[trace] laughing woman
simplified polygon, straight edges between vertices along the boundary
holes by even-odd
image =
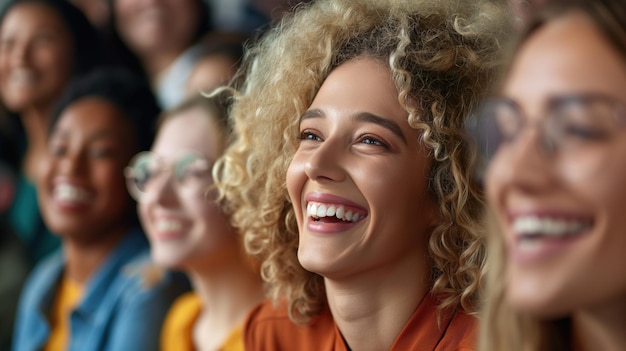
[[[126,191],[123,168],[137,151],[147,149],[151,141],[149,126],[158,109],[148,86],[124,71],[101,71],[88,76],[72,84],[51,118],[48,152],[38,190],[43,217],[47,225],[61,238],[63,250],[41,262],[28,279],[20,301],[13,347],[13,351],[56,350],[157,350],[161,323],[170,304],[180,292],[180,287],[168,277],[158,284],[149,288],[142,286],[141,270],[149,257],[147,240],[139,228],[135,214],[134,203]]]
[[[483,350],[626,350],[626,269],[623,261],[626,244],[626,222],[623,209],[626,190],[626,39],[626,8],[621,0],[583,0],[565,2],[550,9],[523,36],[504,80],[500,97],[490,100],[480,116],[484,127],[476,130],[491,130],[491,134],[477,137],[490,156],[485,179],[488,199],[497,223],[497,229],[489,233],[489,276],[481,346]]]
[[[168,313],[161,335],[161,351],[219,350],[224,351],[243,351],[242,324],[246,315],[263,297],[261,279],[242,249],[240,237],[230,224],[229,219],[217,201],[211,173],[214,161],[222,154],[230,139],[230,129],[227,122],[227,104],[230,100],[227,91],[209,98],[199,95],[168,111],[163,114],[155,142],[150,152],[142,152],[135,157],[127,173],[129,189],[138,201],[140,218],[150,240],[152,260],[161,267],[183,271],[190,277],[194,291],[179,297]]]
[[[246,60],[246,81],[232,110],[237,138],[218,166],[219,184],[233,212],[234,224],[243,231],[247,250],[263,262],[261,269],[272,299],[253,310],[244,328],[245,347],[249,350],[412,350],[474,350],[476,319],[471,314],[476,311],[484,257],[478,222],[481,215],[481,199],[470,179],[469,155],[463,136],[465,115],[476,105],[493,78],[499,35],[507,32],[501,8],[481,1],[464,7],[457,1],[349,1],[319,1],[300,7],[252,48]]]

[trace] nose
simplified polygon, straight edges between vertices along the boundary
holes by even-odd
[[[555,179],[554,155],[551,151],[547,149],[546,142],[540,132],[536,127],[528,130],[517,138],[508,148],[502,150],[495,155],[487,170],[486,181],[488,189],[490,185],[503,186],[512,186],[529,193],[536,192],[542,192],[552,186]]]
[[[158,173],[146,188],[142,197],[142,202],[153,202],[165,206],[174,204],[177,200],[176,192],[174,188],[174,181],[171,172],[163,170]]]
[[[305,152],[305,154],[300,156],[304,158],[304,170],[308,178],[317,181],[334,181],[339,182],[345,180],[344,161],[344,153],[347,152],[339,141],[330,137],[325,140],[318,143],[320,144],[315,148]]]
[[[13,66],[19,66],[25,64],[28,60],[30,52],[30,45],[25,42],[20,43],[14,43],[11,48],[9,54],[9,60]]]
[[[53,158],[52,162],[56,162],[59,166],[57,168],[62,175],[69,176],[73,176],[80,175],[87,172],[88,166],[87,156],[83,153],[79,152],[72,153],[68,152],[68,153],[59,158],[51,157]]]

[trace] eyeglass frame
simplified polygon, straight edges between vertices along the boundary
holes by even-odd
[[[495,120],[496,116],[486,116],[485,110],[494,111],[496,106],[508,106],[509,110],[514,112],[520,122],[514,136],[513,143],[521,133],[528,127],[533,126],[541,129],[541,136],[546,139],[554,138],[554,134],[547,133],[546,123],[558,116],[558,109],[569,104],[582,102],[588,105],[597,102],[603,102],[612,109],[616,126],[626,127],[626,103],[612,96],[598,93],[587,93],[585,94],[571,94],[558,96],[549,100],[547,107],[546,118],[533,122],[529,122],[528,116],[518,102],[513,99],[504,96],[490,98],[483,103],[476,113],[469,118],[466,127],[468,134],[473,140],[475,145],[483,146],[479,144],[490,137],[481,137],[486,134],[478,127],[487,125]],[[552,140],[544,140],[543,145],[547,152],[555,152],[560,142]],[[482,156],[489,155],[489,160],[496,154],[502,141],[498,139],[498,145],[492,153],[486,152],[480,152]],[[492,126],[498,128],[497,120]],[[497,133],[504,134],[498,130]]]
[[[136,167],[133,166],[141,159],[148,155],[160,159],[164,158],[157,156],[153,151],[142,151],[133,156],[128,166],[124,168],[124,175],[126,180],[127,188],[130,194],[137,202],[141,202],[143,197],[149,192],[140,190],[136,181]],[[206,161],[209,166],[209,177],[211,180],[208,185],[212,184],[212,179],[211,170],[215,163],[214,161],[195,151],[191,151],[186,153],[180,157],[177,158],[175,162],[171,163],[171,162],[164,163],[160,168],[159,173],[165,171],[169,173],[167,180],[167,182],[171,182],[173,180],[177,188],[183,185],[182,184],[178,176],[172,177],[172,174],[178,174],[175,171],[182,159],[192,156],[200,160]]]

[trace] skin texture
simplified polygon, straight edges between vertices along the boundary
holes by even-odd
[[[229,256],[238,251],[238,243],[228,223],[228,218],[212,200],[215,196],[213,191],[205,192],[212,183],[210,170],[187,184],[184,189],[177,188],[169,174],[163,175],[169,179],[156,179],[154,187],[143,197],[139,205],[139,213],[150,240],[152,257],[157,264],[170,268],[185,269],[207,269],[218,266],[220,262],[230,260]],[[194,108],[182,112],[166,121],[160,130],[151,151],[163,160],[169,167],[180,158],[190,153],[198,154],[212,162],[223,152],[224,142],[220,128],[199,108]],[[166,231],[158,225],[158,221],[168,221],[176,224],[176,229]]]
[[[428,289],[429,263],[427,257],[427,242],[431,228],[436,224],[436,210],[426,185],[430,161],[425,150],[418,141],[418,131],[409,126],[406,113],[399,104],[397,90],[392,83],[388,69],[380,62],[367,58],[356,58],[339,66],[325,80],[310,107],[302,116],[300,125],[301,141],[287,172],[288,191],[295,210],[299,233],[298,258],[303,267],[324,277],[329,303],[335,319],[347,342],[355,349],[383,349],[388,347]],[[307,215],[306,208],[310,200],[326,204],[349,204],[363,218],[353,223],[324,223],[327,219],[317,222]],[[360,323],[367,321],[367,325],[386,325],[379,345],[360,345],[359,340],[365,340]],[[403,286],[406,295],[399,297],[393,286]],[[397,305],[384,298],[389,293],[402,304]],[[385,311],[379,311],[378,299],[385,305]]]
[[[129,159],[134,146],[131,129],[120,114],[119,110],[109,102],[99,98],[88,97],[77,101],[71,105],[63,112],[50,137],[48,147],[49,153],[39,193],[39,200],[43,216],[50,229],[65,239],[86,245],[97,244],[102,241],[112,232],[123,232],[126,218],[132,209],[132,202],[126,191],[123,170]],[[64,186],[68,192],[77,191],[80,196],[62,196]]]
[[[583,140],[575,153],[562,152],[549,154],[539,147],[536,129],[527,129],[515,142],[499,152],[488,169],[486,183],[488,198],[494,208],[508,247],[506,297],[515,308],[537,316],[553,318],[570,315],[581,349],[620,350],[626,345],[623,329],[626,313],[626,271],[623,261],[623,249],[626,245],[626,219],[623,215],[626,167],[626,140],[623,136],[624,130],[616,126],[611,136],[594,142]],[[625,103],[626,71],[624,60],[603,37],[589,19],[578,11],[552,21],[528,39],[518,54],[504,87],[503,94],[519,103],[531,123],[546,118],[546,105],[551,98],[570,94],[593,93],[607,95]],[[592,224],[580,234],[563,241],[540,241],[533,250],[525,250],[514,238],[513,219],[524,214],[581,220]]]
[[[121,37],[128,46],[144,63],[149,72],[158,72],[165,67],[190,45],[197,28],[198,17],[197,2],[192,0],[164,0],[160,1],[148,0],[115,0],[113,9],[115,16],[117,29]]]
[[[0,92],[4,103],[10,109],[17,112],[22,112],[26,109],[35,107],[45,109],[58,97],[71,74],[73,58],[72,38],[66,27],[57,13],[46,5],[39,3],[24,3],[12,7],[6,15],[0,28]]]

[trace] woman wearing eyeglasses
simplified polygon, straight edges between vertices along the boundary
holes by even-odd
[[[626,217],[624,213],[626,185],[626,9],[621,0],[570,1],[550,9],[526,33],[518,47],[500,91],[502,96],[487,103],[480,116],[479,130],[488,132],[478,138],[481,149],[491,155],[485,177],[485,185],[498,230],[491,231],[489,238],[490,255],[488,289],[482,327],[481,350],[626,350]]]
[[[116,69],[102,69],[80,78],[70,85],[51,116],[50,132],[37,193],[45,224],[61,239],[62,249],[38,264],[30,275],[22,291],[15,327],[13,351],[56,350],[106,351],[129,350],[145,351],[158,349],[157,337],[170,304],[187,288],[170,274],[149,287],[142,286],[143,280],[139,273],[149,262],[149,245],[138,223],[134,203],[126,191],[123,170],[133,155],[148,148],[152,140],[152,133],[145,126],[151,124],[158,110],[149,86],[130,72]]]
[[[194,291],[178,299],[168,314],[161,336],[161,350],[243,350],[241,325],[246,314],[262,297],[261,279],[250,261],[246,258],[237,232],[230,226],[228,217],[223,213],[213,188],[212,173],[213,162],[222,154],[229,141],[226,106],[229,93],[224,92],[211,98],[199,96],[164,114],[161,118],[157,137],[151,151],[137,155],[127,170],[129,189],[138,201],[140,218],[150,240],[152,258],[159,266],[184,271],[190,278]]]

